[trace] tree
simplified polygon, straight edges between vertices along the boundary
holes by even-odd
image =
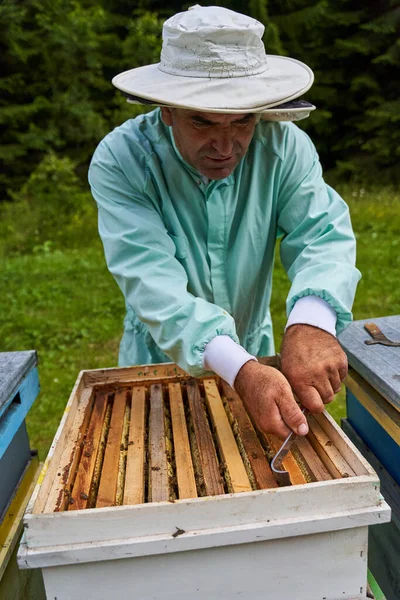
[[[49,150],[65,151],[79,163],[86,161],[95,143],[108,129],[102,108],[111,94],[103,75],[103,57],[108,55],[107,50],[119,42],[107,31],[107,16],[103,9],[96,7],[84,8],[75,0],[27,0],[22,7],[16,0],[7,0],[0,8],[0,25],[3,35],[4,45],[2,49],[5,59],[0,72],[1,101],[0,106],[0,156],[5,174],[0,182],[3,194],[8,187],[17,188]]]
[[[316,141],[324,163],[329,168],[335,168],[345,176],[374,177],[379,173],[380,181],[393,181],[400,178],[399,159],[400,155],[398,122],[400,118],[399,81],[400,47],[399,35],[400,27],[400,10],[397,0],[370,1],[354,0],[287,0],[274,5],[279,12],[275,13],[274,18],[279,28],[284,45],[289,54],[309,64],[315,73],[315,84],[308,94],[310,100],[317,105],[318,109],[304,126]]]

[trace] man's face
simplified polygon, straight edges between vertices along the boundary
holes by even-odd
[[[224,114],[194,111],[161,107],[162,117],[165,124],[172,127],[174,138],[178,149],[183,159],[203,175],[213,180],[218,180],[228,177],[233,171],[245,154],[253,136],[255,127],[260,118],[254,114]]]

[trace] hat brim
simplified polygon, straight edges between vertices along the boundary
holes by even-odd
[[[256,113],[261,115],[261,119],[272,121],[298,121],[307,118],[316,107],[307,101],[299,99],[280,104]],[[154,102],[146,99],[123,92],[126,97],[128,103],[133,104],[161,106],[168,106],[172,108],[172,106]],[[186,106],[184,110],[188,110]]]
[[[268,67],[266,71],[256,75],[239,77],[203,78],[172,75],[164,72],[159,67],[159,63],[129,70],[115,76],[112,81],[113,85],[127,94],[138,97],[150,103],[207,112],[230,113],[263,112],[280,104],[294,99],[305,93],[311,87],[314,78],[312,70],[305,64],[291,58],[267,55]]]

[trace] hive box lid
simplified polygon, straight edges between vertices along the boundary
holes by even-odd
[[[372,338],[364,328],[365,323],[375,323],[389,339],[400,342],[400,315],[366,319],[353,322],[340,334],[339,340],[348,357],[349,364],[372,386],[393,405],[400,412],[400,347],[389,347],[378,344],[374,345],[368,345],[364,343]]]
[[[37,365],[37,355],[35,351],[23,351],[19,352],[6,352],[0,353],[0,416],[4,412],[8,405],[13,399],[22,381],[31,369]]]

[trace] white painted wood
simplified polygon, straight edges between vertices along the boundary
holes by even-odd
[[[379,494],[379,478],[328,415],[318,417],[321,426],[358,475],[353,477],[294,486],[183,500],[60,512],[44,512],[61,454],[80,403],[89,397],[94,385],[102,385],[119,378],[121,369],[93,372],[82,372],[72,393],[35,493],[24,520],[25,532],[19,555],[20,568],[42,567],[49,600],[81,600],[83,589],[85,599],[190,600],[197,597],[203,600],[243,598],[250,600],[365,600],[367,525],[390,521],[390,509]],[[154,373],[139,367],[125,369],[122,378],[126,384],[134,377],[148,382],[160,377],[159,367],[171,382],[183,376],[170,365],[160,365]],[[186,532],[176,536],[178,529]]]
[[[288,537],[297,543],[296,538],[328,532],[334,532],[387,522],[390,518],[390,507],[383,501],[379,508],[370,508],[358,511],[339,512],[329,516],[317,516],[299,519],[294,517],[283,522],[268,521],[255,524],[232,527],[221,526],[215,529],[190,531],[176,537],[171,534],[128,539],[119,539],[82,544],[56,545],[28,550],[25,542],[19,556],[19,564],[21,568],[50,567],[81,563],[98,562],[145,556],[155,556],[161,554],[175,553],[220,547],[223,553],[227,546],[254,543],[269,540],[281,540]]]
[[[88,600],[192,600],[310,600],[366,600],[367,552],[367,527],[343,531],[284,539],[237,546],[233,545],[226,547],[223,552],[218,548],[130,559],[43,569],[43,573],[48,600],[67,600],[84,598]]]
[[[379,480],[376,474],[330,481],[318,482],[284,488],[277,488],[217,496],[130,506],[122,506],[43,514],[29,514],[25,515],[26,538],[28,547],[53,546],[55,538],[60,545],[156,535],[173,534],[178,526],[186,531],[219,528],[222,522],[225,526],[237,527],[241,525],[254,524],[267,520],[284,521],[296,515],[298,519],[320,515],[327,517],[332,513],[374,507],[378,508],[381,501],[379,494]]]

